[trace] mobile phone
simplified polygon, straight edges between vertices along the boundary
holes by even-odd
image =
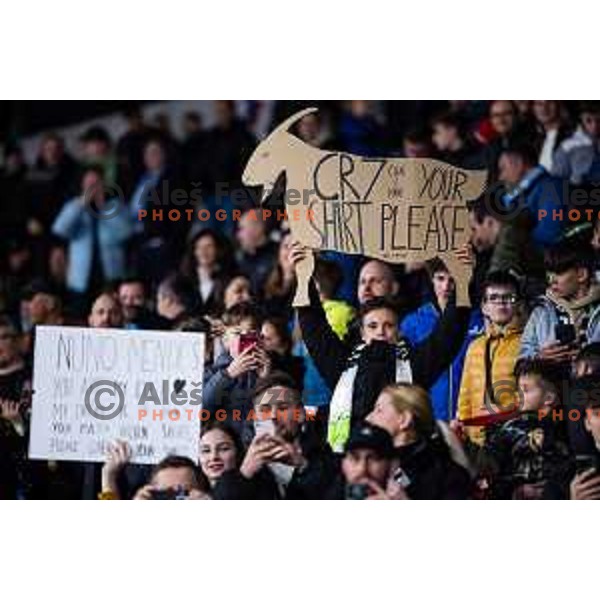
[[[259,341],[259,337],[257,332],[248,332],[246,333],[241,333],[239,341],[239,352],[241,353],[245,351],[249,347],[257,345]]]
[[[399,485],[404,488],[408,487],[412,481],[405,472],[405,471],[399,468],[394,471],[392,476],[394,481]]]
[[[367,484],[348,484],[346,487],[346,498],[353,500],[363,500],[367,498],[369,494],[370,489]]]
[[[255,435],[257,435],[265,433],[271,435],[275,435],[275,426],[274,422],[270,419],[263,419],[257,418],[254,422]]]
[[[570,345],[576,341],[576,332],[575,328],[573,324],[568,324],[560,323],[555,326],[555,337],[558,342],[562,345]]]

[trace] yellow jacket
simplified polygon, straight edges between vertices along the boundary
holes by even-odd
[[[494,326],[487,328],[485,332],[472,341],[467,351],[464,364],[458,401],[458,419],[461,421],[494,414],[490,411],[500,412],[503,408],[514,409],[518,400],[518,395],[513,370],[519,353],[522,333],[522,327],[509,325],[503,332]],[[492,387],[495,401],[494,407],[488,407],[485,402],[486,392],[486,380],[485,357],[488,340],[490,344],[491,372]],[[466,427],[465,431],[474,443],[480,443],[484,440],[481,427]]]

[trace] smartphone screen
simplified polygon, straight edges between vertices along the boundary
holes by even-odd
[[[275,435],[275,426],[274,422],[270,419],[257,419],[254,423],[255,434],[257,435],[265,433],[271,435]]]
[[[244,352],[247,348],[258,344],[259,338],[257,332],[251,332],[245,333],[240,334],[239,349],[240,353]]]
[[[576,333],[574,325],[570,324],[557,324],[555,327],[555,336],[558,342],[563,345],[568,345],[576,341]]]

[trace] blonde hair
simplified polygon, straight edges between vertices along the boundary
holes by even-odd
[[[428,438],[435,432],[435,426],[429,394],[422,388],[416,385],[405,383],[396,383],[398,384],[389,385],[384,388],[381,393],[386,393],[391,399],[393,405],[397,412],[402,412],[407,411],[413,416],[414,428],[419,435]]]

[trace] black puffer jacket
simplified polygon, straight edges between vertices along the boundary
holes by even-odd
[[[453,461],[447,447],[441,439],[434,439],[430,441],[420,440],[406,446],[396,448],[396,456],[400,463],[400,470],[395,476],[404,475],[399,480],[403,485],[409,498],[418,500],[465,499],[471,497],[472,485],[470,475],[464,468]]]
[[[276,479],[268,467],[264,467],[251,479],[244,478],[238,470],[231,471],[223,474],[216,483],[212,494],[214,499],[234,499],[238,500],[265,499],[287,499],[302,500],[323,499],[327,492],[338,471],[337,462],[330,448],[321,440],[316,429],[312,423],[305,423],[300,436],[300,446],[308,464],[302,469],[296,469],[288,485],[283,488],[277,485]]]

